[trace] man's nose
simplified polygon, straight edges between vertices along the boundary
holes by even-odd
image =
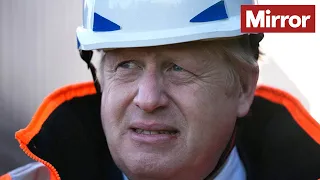
[[[164,90],[164,87],[160,77],[159,77],[155,74],[148,74],[143,76],[140,80],[138,88],[138,91],[133,101],[134,101],[135,105],[139,107],[142,110],[149,113],[154,111],[160,108],[167,106],[169,101],[167,96]]]

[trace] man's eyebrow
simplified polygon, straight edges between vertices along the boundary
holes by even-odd
[[[165,53],[157,53],[155,57],[155,59],[160,59],[166,61],[181,61],[187,59],[185,58],[180,56],[174,55],[169,55]]]
[[[116,65],[119,60],[118,57],[114,56],[114,55],[109,53],[105,53],[102,58],[102,62],[101,60],[102,66],[107,67],[112,67]]]

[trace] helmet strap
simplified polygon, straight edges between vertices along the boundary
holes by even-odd
[[[89,50],[91,51],[79,50],[81,58],[85,61],[88,67],[88,69],[90,69],[94,82],[95,88],[98,94],[99,93],[101,92],[101,88],[96,74],[96,70],[94,66],[91,61],[93,55],[93,51]]]

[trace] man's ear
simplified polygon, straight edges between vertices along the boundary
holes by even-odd
[[[255,71],[248,72],[248,78],[246,84],[243,85],[242,90],[238,98],[238,110],[237,115],[238,117],[242,117],[246,115],[249,111],[254,98],[255,93],[259,76],[259,70],[253,70]]]

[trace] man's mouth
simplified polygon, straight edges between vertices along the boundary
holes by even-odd
[[[133,141],[144,144],[154,144],[152,145],[168,143],[175,141],[178,138],[180,134],[179,131],[173,128],[146,128],[140,127],[142,128],[134,127],[135,128],[131,128],[131,132],[130,135]]]
[[[131,137],[133,141],[144,144],[154,144],[152,145],[160,144],[162,145],[166,143],[170,143],[176,140],[177,140],[180,135],[180,131],[175,127],[171,125],[157,122],[149,120],[150,121],[145,121],[135,122],[129,125],[131,131],[130,136]]]
[[[175,130],[146,130],[137,128],[133,128],[133,131],[139,134],[152,135],[164,134],[171,135],[175,135],[179,132]]]

